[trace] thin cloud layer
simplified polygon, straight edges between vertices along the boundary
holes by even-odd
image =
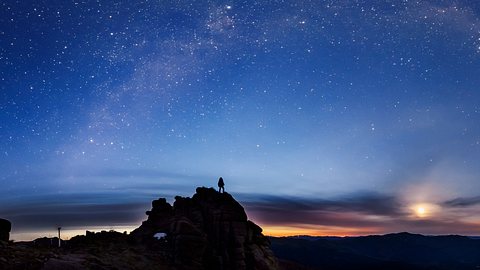
[[[244,206],[250,219],[265,228],[267,233],[269,227],[305,228],[304,232],[312,234],[351,232],[355,234],[378,234],[403,231],[431,234],[443,234],[447,231],[453,234],[466,234],[471,235],[480,234],[480,226],[474,221],[465,218],[479,202],[479,197],[459,198],[440,203],[443,211],[426,218],[417,218],[398,196],[367,192],[351,194],[328,199],[239,194],[234,195]],[[119,225],[136,227],[146,218],[145,211],[150,209],[150,201],[161,196],[171,200],[171,194],[160,194],[155,197],[148,195],[141,196],[113,191],[98,193],[53,194],[27,197],[15,203],[9,202],[2,202],[3,206],[0,216],[12,220],[14,231],[52,230],[58,226],[65,228],[81,228],[88,229],[93,226],[108,228]],[[452,219],[450,214],[443,213],[458,212],[458,219]],[[291,234],[296,234],[296,230],[291,230]]]
[[[480,196],[477,196],[473,197],[469,197],[455,198],[455,199],[444,202],[445,207],[446,206],[453,207],[467,207],[474,206],[480,204]]]
[[[479,203],[478,197],[463,199],[457,199],[440,203],[442,211],[437,212],[427,217],[418,217],[410,206],[405,204],[401,198],[395,196],[372,193],[359,193],[327,200],[323,199],[267,196],[260,196],[256,199],[252,198],[245,203],[248,213],[258,222],[268,227],[308,228],[314,233],[321,233],[322,229],[330,232],[335,230],[339,232],[358,231],[383,234],[382,233],[405,231],[430,234],[441,234],[445,233],[475,235],[480,233],[480,226],[476,222],[463,218],[468,216],[469,210],[457,213],[459,219],[454,219],[448,214],[460,206],[470,206]]]
[[[149,200],[145,198],[135,197],[130,197],[126,194],[90,193],[88,194],[55,194],[26,198],[16,203],[11,203],[5,204],[0,213],[1,216],[10,220],[14,231],[21,231],[42,230],[55,228],[61,226],[68,229],[70,227],[85,227],[87,230],[89,226],[133,225],[140,222],[145,215],[145,211],[149,209]]]

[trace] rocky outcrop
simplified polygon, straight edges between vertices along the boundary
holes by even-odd
[[[158,241],[153,237],[158,233],[167,234],[163,241],[167,242],[174,264],[180,269],[237,270],[269,270],[278,269],[277,261],[269,246],[269,241],[262,233],[262,229],[248,219],[243,207],[228,193],[220,193],[212,188],[198,188],[192,198],[176,197],[172,207],[164,198],[152,201],[152,210],[146,212],[148,218],[141,226],[131,233],[132,238],[145,242]]]
[[[9,237],[11,229],[11,222],[5,219],[0,219],[0,241],[9,241]]]

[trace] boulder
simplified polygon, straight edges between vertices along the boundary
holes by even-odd
[[[0,219],[0,241],[9,241],[9,236],[11,229],[11,222],[5,219]]]

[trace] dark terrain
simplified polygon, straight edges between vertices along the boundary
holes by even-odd
[[[446,236],[428,236],[406,233],[398,233],[379,236],[351,237],[294,237],[270,238],[272,249],[278,258],[298,262],[316,269],[329,269],[333,270],[354,269],[442,269],[480,269],[480,240],[463,236],[452,235]]]

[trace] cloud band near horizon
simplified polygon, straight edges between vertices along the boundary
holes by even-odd
[[[296,235],[300,234],[323,235],[352,235],[379,234],[406,231],[427,234],[443,234],[447,231],[452,234],[480,235],[479,222],[469,218],[479,211],[478,206],[479,202],[478,197],[466,198],[457,198],[438,203],[436,213],[425,217],[416,217],[413,209],[397,196],[368,192],[345,195],[329,199],[315,198],[286,197],[261,194],[253,195],[241,193],[234,195],[245,208],[249,218],[264,228],[265,235]],[[0,216],[11,220],[13,224],[13,236],[27,232],[41,232],[61,226],[66,229],[84,229],[104,227],[106,229],[116,226],[137,227],[146,219],[145,212],[151,208],[150,201],[157,198],[150,195],[140,196],[130,196],[122,192],[107,192],[103,193],[52,194],[26,198],[17,203],[10,203],[3,208]],[[160,196],[172,202],[173,194],[165,193]]]

